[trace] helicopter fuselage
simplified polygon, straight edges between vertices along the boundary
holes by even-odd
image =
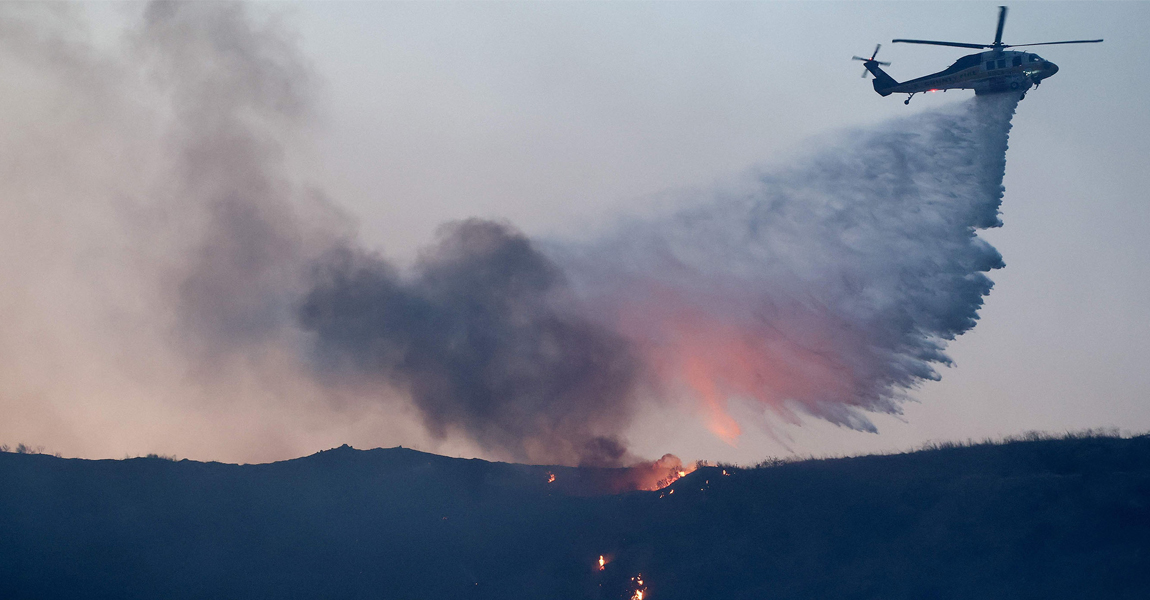
[[[906,93],[910,94],[951,89],[973,89],[977,95],[1010,92],[1023,92],[1058,72],[1058,66],[1033,53],[1017,51],[990,50],[962,57],[945,70],[925,76],[891,85],[892,81],[876,64],[864,64],[875,75],[874,86],[876,91],[884,96],[894,93]]]

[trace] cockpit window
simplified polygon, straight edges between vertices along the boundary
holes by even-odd
[[[980,57],[977,55],[970,55],[958,59],[948,70],[952,69],[956,71],[965,69],[977,66],[980,61]]]
[[[1030,55],[1029,59],[1031,63],[1032,62],[1036,62],[1040,61],[1040,58],[1036,55]]]
[[[972,68],[976,68],[980,65],[981,57],[977,54],[963,57],[959,59],[945,70],[940,73],[942,74],[950,74]]]
[[[1020,66],[1022,63],[1022,58],[1021,56],[1017,56],[1013,58],[1013,66]]]

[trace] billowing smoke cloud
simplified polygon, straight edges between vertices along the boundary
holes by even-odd
[[[289,37],[239,4],[156,3],[142,11],[124,47],[99,50],[77,33],[67,8],[3,19],[1,67],[32,101],[9,105],[5,157],[4,265],[3,304],[13,318],[0,325],[0,406],[14,421],[50,430],[67,422],[82,439],[101,423],[154,419],[180,431],[190,415],[292,453],[291,432],[253,432],[280,414],[353,414],[380,405],[388,416],[412,411],[433,440],[462,436],[493,456],[522,460],[606,465],[627,462],[626,433],[637,403],[681,394],[701,401],[717,434],[734,442],[740,429],[725,411],[730,398],[755,399],[790,422],[806,414],[858,429],[873,429],[866,412],[897,412],[907,390],[936,376],[946,341],[972,327],[1000,257],[975,231],[997,225],[1007,133],[1017,97],[980,98],[845,136],[787,169],[759,172],[720,190],[697,194],[663,217],[628,221],[600,238],[564,244],[534,242],[507,224],[473,220],[446,225],[412,269],[400,269],[356,242],[347,217],[290,175],[291,147],[305,137],[314,104],[312,77]]]
[[[627,419],[638,366],[627,343],[620,335],[571,311],[564,274],[523,235],[495,222],[471,220],[442,227],[439,243],[424,253],[413,277],[405,280],[383,261],[351,248],[337,251],[317,268],[317,282],[301,307],[302,326],[317,333],[316,357],[322,364],[335,361],[387,384],[400,386],[410,394],[432,432],[441,436],[455,427],[487,447],[511,452],[515,457],[594,464],[617,464],[626,452],[617,436]]]

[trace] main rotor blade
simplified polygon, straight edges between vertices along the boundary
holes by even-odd
[[[992,47],[991,45],[936,41],[904,39],[894,39],[891,43],[907,43],[935,45],[980,49]]]
[[[1103,39],[1097,39],[1093,40],[1085,40],[1065,41],[1049,42],[1025,44],[1009,45],[1004,45],[1003,48],[1014,47],[1032,46],[1043,45],[1072,44],[1083,43],[1098,43],[1103,42]]]
[[[1007,6],[999,6],[1000,10],[994,43],[995,47],[1001,45],[1001,42],[1007,10]]]

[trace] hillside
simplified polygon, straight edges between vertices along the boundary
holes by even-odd
[[[644,600],[687,598],[1142,598],[1150,591],[1150,436],[1050,439],[935,449],[905,454],[794,462],[750,469],[704,467],[658,492],[592,493],[610,472],[453,459],[400,448],[360,451],[345,446],[298,459],[262,465],[240,465],[159,459],[85,460],[0,452],[0,598],[454,598],[630,598],[636,589],[645,589]]]

